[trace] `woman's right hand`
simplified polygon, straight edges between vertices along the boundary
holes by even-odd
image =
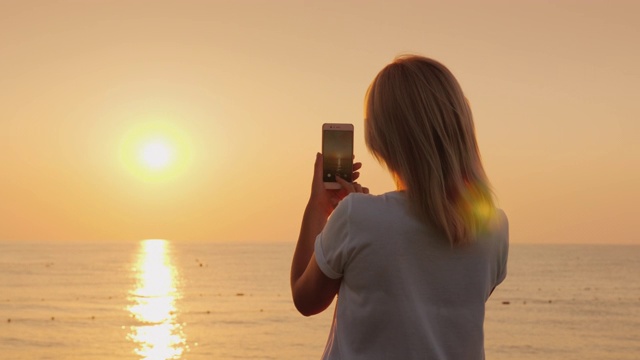
[[[358,192],[356,193],[363,193],[368,194],[370,190],[366,187],[363,187],[358,183],[354,181],[359,176],[355,176],[353,182],[349,182],[343,179],[336,175],[337,182],[341,185],[342,189],[346,191],[346,195],[350,193]],[[354,175],[360,175],[355,170],[359,169],[361,166],[360,162],[353,165],[354,167]],[[360,165],[356,169],[356,164]]]

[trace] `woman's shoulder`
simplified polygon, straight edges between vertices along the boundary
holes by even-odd
[[[344,199],[348,199],[352,206],[364,207],[375,206],[387,206],[400,204],[405,202],[405,197],[403,192],[397,191],[392,191],[377,195],[360,193],[351,193]]]
[[[480,234],[482,238],[486,238],[491,240],[496,245],[502,247],[508,247],[509,237],[509,227],[508,218],[504,210],[499,208],[496,208],[494,215],[490,217],[482,228]]]
[[[509,223],[508,218],[504,210],[500,208],[496,208],[495,215],[495,220],[496,226],[504,231],[508,231],[508,229]]]
[[[369,221],[372,219],[377,219],[381,221],[384,219],[394,218],[398,216],[403,216],[407,215],[408,208],[405,196],[399,192],[395,191],[377,195],[358,193],[354,193],[350,194],[346,197],[350,219],[361,219]]]

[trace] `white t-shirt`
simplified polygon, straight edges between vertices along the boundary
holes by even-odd
[[[486,301],[494,287],[505,279],[508,248],[508,225],[505,213],[500,210],[491,230],[467,247],[452,247],[443,235],[421,222],[412,214],[404,192],[391,192],[378,196],[359,194],[352,194],[343,199],[334,211],[315,243],[315,256],[320,269],[330,278],[342,278],[332,328],[324,355],[324,359],[484,359],[483,325]]]

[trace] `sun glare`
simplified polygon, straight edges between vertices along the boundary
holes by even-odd
[[[177,321],[177,314],[176,301],[180,296],[177,286],[177,271],[171,263],[169,244],[166,240],[156,239],[151,239],[141,242],[138,262],[135,271],[137,286],[130,294],[131,304],[128,308],[135,323],[131,326],[128,338],[136,344],[135,352],[143,359],[158,359],[162,360],[179,358],[188,348],[181,323]]]
[[[191,145],[185,133],[171,124],[160,122],[149,122],[140,124],[128,131],[123,138],[120,148],[120,158],[127,170],[138,178],[146,182],[161,182],[175,178],[184,172],[191,163]]]

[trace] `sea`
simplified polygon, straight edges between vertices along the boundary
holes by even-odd
[[[305,317],[297,313],[292,303],[289,286],[289,268],[295,244],[291,242],[273,243],[193,243],[153,239],[122,243],[0,242],[0,359],[318,359],[323,352],[333,315],[333,306],[317,316]],[[592,359],[605,360],[640,359],[640,246],[596,245],[539,245],[511,244],[507,280],[496,289],[486,305],[485,346],[487,359]]]

